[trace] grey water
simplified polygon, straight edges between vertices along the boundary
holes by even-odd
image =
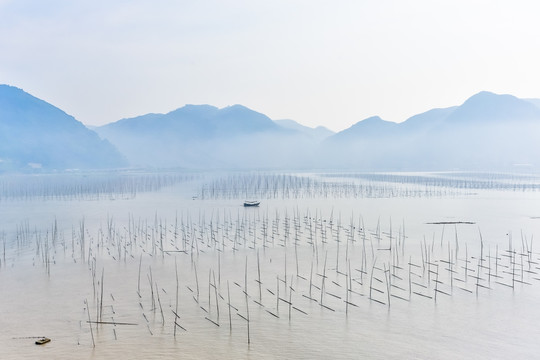
[[[540,229],[540,176],[532,174],[412,173],[363,174],[323,173],[236,173],[213,174],[145,173],[2,177],[0,203],[0,352],[3,358],[26,359],[123,358],[243,358],[264,359],[367,358],[374,359],[535,358],[539,352],[540,252],[536,243]],[[243,200],[261,200],[259,208],[243,207]],[[50,343],[39,346],[33,343],[40,335],[52,338]]]

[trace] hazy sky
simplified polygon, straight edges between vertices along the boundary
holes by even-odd
[[[331,1],[303,0],[185,0],[0,0],[0,82],[16,86],[59,107],[86,124],[102,124],[151,112],[165,113],[187,104],[210,104],[220,107],[239,103],[276,119],[290,118],[309,126],[323,125],[335,130],[342,130],[369,116],[378,115],[387,120],[398,122],[431,108],[458,105],[475,93],[484,90],[524,97],[540,97],[540,1],[444,0],[373,0]]]

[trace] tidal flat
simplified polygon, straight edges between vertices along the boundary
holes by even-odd
[[[21,359],[126,358],[167,358],[176,357],[228,359],[355,358],[386,359],[421,358],[439,359],[470,358],[481,359],[532,358],[539,352],[540,251],[535,241],[540,231],[540,176],[533,174],[467,173],[398,173],[232,172],[228,173],[130,172],[0,176],[0,309],[2,316],[0,351],[7,358]],[[35,346],[35,339],[46,335],[52,342]],[[245,200],[260,200],[259,207],[243,207]]]

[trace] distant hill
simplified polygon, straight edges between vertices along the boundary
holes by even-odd
[[[520,122],[540,119],[540,109],[530,102],[511,95],[499,95],[484,91],[472,96],[448,115],[445,122],[454,124],[458,122],[469,122],[475,124],[479,124],[486,122],[491,124],[503,122],[509,123],[513,121]]]
[[[325,166],[353,168],[362,168],[366,170],[446,170],[450,169],[507,170],[526,164],[532,167],[540,168],[540,142],[535,138],[540,132],[540,109],[530,101],[519,99],[510,95],[499,95],[487,92],[481,92],[467,99],[462,105],[443,109],[434,109],[412,117],[401,123],[390,123],[375,116],[361,121],[349,128],[328,138],[320,150],[321,161],[325,161]]]
[[[312,141],[304,138],[299,132],[278,125],[267,116],[240,105],[231,106],[221,109],[208,105],[188,105],[165,114],[150,114],[118,121],[95,129],[100,135],[115,144],[129,159],[132,164],[142,166],[181,166],[193,168],[209,167],[214,168],[261,168],[291,166],[298,166],[302,158],[302,149],[307,151]]]
[[[192,141],[200,139],[210,139],[242,134],[252,134],[264,132],[278,132],[283,131],[269,117],[239,105],[235,105],[221,109],[208,105],[187,105],[183,107],[165,114],[149,114],[133,118],[125,119],[96,128],[99,133],[105,136],[116,136],[120,134],[128,134],[132,136],[153,136],[157,134]]]
[[[335,134],[336,133],[323,126],[319,126],[315,128],[308,127],[300,124],[294,120],[286,119],[280,120],[274,120],[275,123],[284,128],[294,130],[306,135],[312,138],[320,141],[326,138]]]
[[[531,103],[537,107],[540,108],[540,99],[532,98],[525,98],[527,99],[522,99]]]
[[[6,85],[0,85],[0,170],[6,171],[17,170],[43,169],[47,170],[110,168],[125,166],[127,162],[114,146],[107,141],[101,140],[97,134],[69,115],[52,105],[29,94],[18,88]]]
[[[446,108],[438,108],[429,110],[423,113],[418,114],[413,116],[409,118],[405,121],[399,124],[401,130],[406,131],[412,133],[424,132],[435,128],[440,127],[447,117],[456,110],[457,106]]]
[[[327,139],[332,142],[356,142],[362,139],[368,140],[375,137],[388,136],[392,136],[397,131],[399,124],[381,119],[379,116],[373,116],[355,124],[349,128],[338,133]]]
[[[14,87],[0,84],[0,171],[41,169],[48,170],[106,168],[126,166],[159,167],[182,167],[196,169],[345,169],[365,171],[480,170],[512,170],[517,168],[540,169],[540,99],[520,99],[513,96],[481,92],[472,96],[459,106],[430,110],[412,117],[401,123],[388,122],[376,116],[365,119],[338,133],[334,133],[324,127],[310,128],[291,120],[273,120],[265,115],[240,105],[231,106],[220,109],[210,105],[187,105],[165,114],[152,113],[93,128],[94,132],[61,110]]]

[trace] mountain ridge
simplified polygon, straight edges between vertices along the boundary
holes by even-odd
[[[58,108],[16,87],[8,85],[0,85],[0,171],[47,169],[45,170],[62,170],[72,168],[90,169],[95,168],[113,168],[125,166],[127,162],[114,146],[109,142],[100,138],[94,131],[90,130],[72,116]]]
[[[90,130],[65,112],[17,88],[1,85],[0,90],[0,133],[4,140],[0,145],[0,170],[39,164],[48,169],[78,167],[106,167],[125,166],[126,162],[120,160],[123,154],[131,166],[205,168],[303,168],[336,168],[373,170],[513,169],[514,164],[529,164],[534,167],[540,167],[540,146],[534,137],[540,129],[540,99],[522,99],[506,94],[500,95],[485,91],[472,95],[460,105],[433,109],[412,116],[400,123],[383,120],[378,115],[361,120],[344,130],[335,133],[323,127],[310,128],[291,120],[273,120],[261,113],[238,104],[220,108],[206,104],[198,105],[188,104],[164,114],[150,113],[135,117],[122,119]],[[59,140],[64,150],[55,145]],[[9,139],[20,139],[18,143]]]
[[[325,141],[322,153],[334,154],[332,161],[342,167],[360,167],[373,170],[383,167],[386,169],[403,170],[491,169],[513,169],[515,164],[529,164],[536,167],[540,166],[540,146],[533,135],[540,133],[540,109],[530,102],[511,95],[500,95],[484,91],[471,96],[462,105],[440,109],[432,109],[420,114],[415,115],[400,123],[387,122],[377,117],[371,117],[363,120],[329,138]],[[364,154],[356,158],[338,156],[347,153]]]
[[[281,119],[279,120],[274,120],[275,123],[282,127],[293,130],[298,131],[308,136],[318,140],[323,140],[328,137],[336,133],[327,128],[323,126],[318,126],[314,128],[303,125],[293,120],[289,119]]]

